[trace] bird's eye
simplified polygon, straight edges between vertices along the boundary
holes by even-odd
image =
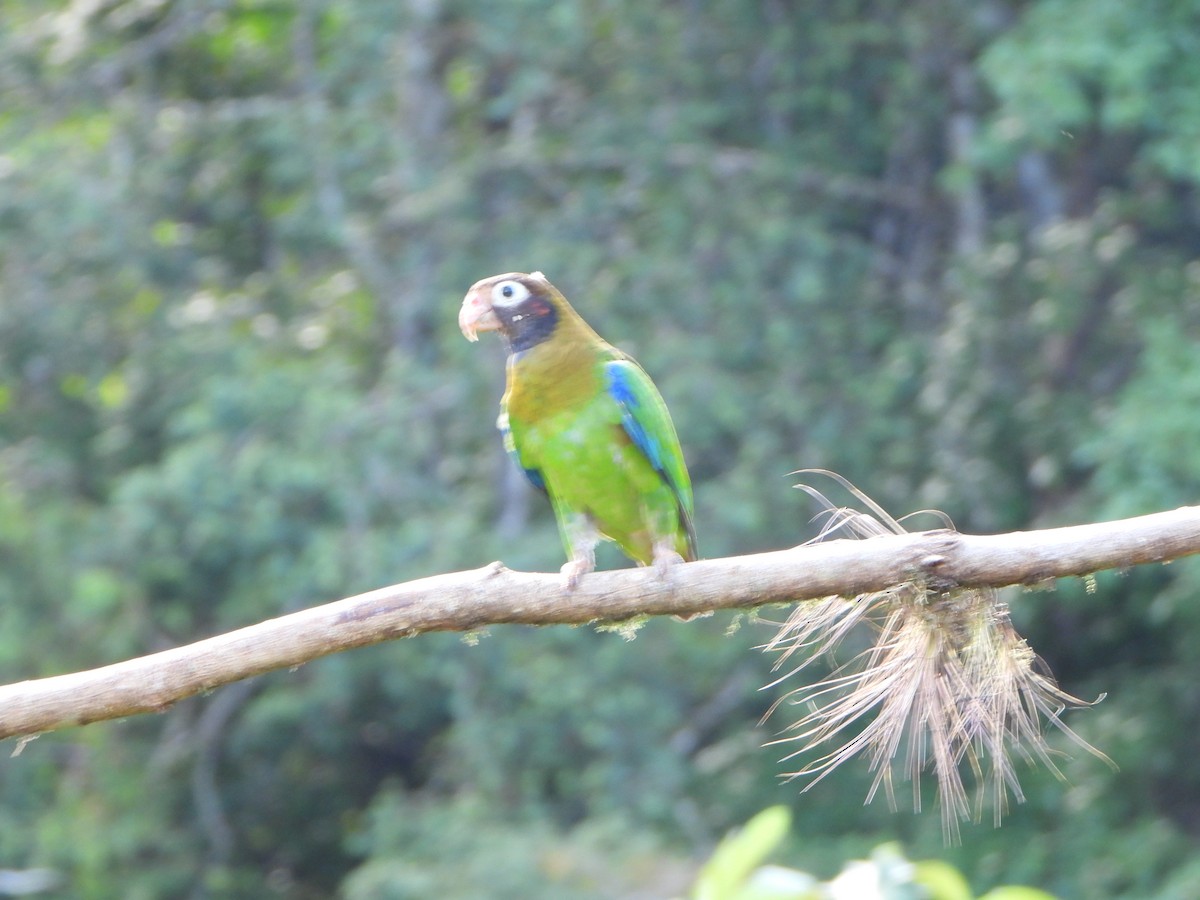
[[[521,283],[517,281],[508,280],[498,283],[492,290],[492,303],[504,306],[515,306],[521,303],[530,296],[529,290]]]

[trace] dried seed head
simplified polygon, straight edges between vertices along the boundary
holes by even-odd
[[[933,768],[946,839],[957,842],[961,819],[979,815],[989,797],[998,825],[1011,795],[1020,803],[1024,798],[1014,766],[1014,757],[1043,764],[1061,778],[1043,733],[1044,720],[1058,728],[1082,748],[1111,764],[1110,760],[1064,724],[1060,717],[1065,708],[1093,705],[1063,691],[1013,626],[1007,605],[990,589],[933,590],[914,581],[849,600],[835,597],[799,604],[765,649],[779,654],[775,669],[788,668],[770,687],[788,681],[816,659],[829,658],[852,630],[861,625],[876,631],[871,645],[818,682],[796,688],[777,701],[768,715],[784,704],[807,710],[772,743],[798,743],[785,760],[816,752],[821,754],[787,777],[810,779],[805,791],[847,760],[865,752],[874,775],[868,802],[882,789],[894,807],[894,762],[903,754],[904,775],[912,784],[914,808],[920,810],[920,776]],[[800,486],[826,506],[826,524],[817,540],[843,530],[860,537],[905,532],[901,524],[837,475],[833,476],[872,510],[876,517],[834,506],[812,487]],[[977,785],[973,804],[963,780],[964,763]],[[856,733],[853,728],[866,717],[870,721]]]

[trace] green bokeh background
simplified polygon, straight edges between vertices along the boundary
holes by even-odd
[[[493,427],[504,353],[496,340],[468,346],[454,319],[468,285],[498,271],[543,269],[599,331],[643,362],[669,403],[693,473],[702,553],[712,557],[791,546],[812,536],[814,506],[786,473],[818,465],[842,473],[895,514],[937,506],[963,530],[996,531],[1098,520],[1196,503],[1200,487],[1200,7],[1195,0],[646,3],[633,0],[301,0],[2,0],[0,43],[0,678],[12,682],[132,657],[385,584],[502,559],[512,567],[555,571],[563,559],[549,508],[508,465]],[[825,877],[885,840],[959,866],[978,893],[1005,882],[1035,885],[1068,899],[1200,897],[1200,790],[1199,567],[1183,561],[1007,597],[1022,630],[1071,693],[1109,698],[1068,722],[1120,765],[1064,758],[1065,784],[1037,769],[999,831],[987,815],[947,848],[927,789],[924,815],[862,803],[871,774],[851,764],[808,793],[779,782],[778,748],[762,748],[784,721],[760,726],[771,660],[754,651],[771,629],[734,615],[649,623],[633,640],[584,628],[494,628],[474,642],[438,634],[347,653],[188,701],[163,714],[46,735],[0,761],[0,869],[52,868],[65,898],[651,898],[681,894],[723,833],[768,805],[789,804],[794,828],[782,860]]]

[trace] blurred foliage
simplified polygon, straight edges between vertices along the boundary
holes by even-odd
[[[0,676],[15,681],[138,655],[372,587],[503,558],[512,567],[554,570],[562,562],[550,510],[511,473],[493,426],[503,369],[499,345],[468,346],[454,327],[458,301],[472,281],[497,271],[543,269],[602,333],[640,358],[668,399],[694,475],[702,553],[714,557],[800,543],[814,511],[785,476],[801,466],[838,470],[896,514],[938,505],[964,530],[1025,528],[1138,513],[1197,501],[1200,385],[1200,111],[1195,0],[1147,2],[886,0],[759,4],[330,0],[5,0],[0,7]],[[977,892],[1005,883],[1035,884],[1057,896],[1156,899],[1199,896],[1200,780],[1189,765],[1200,720],[1195,648],[1200,645],[1199,566],[1181,563],[1011,597],[1017,622],[1072,694],[1110,697],[1069,722],[1122,767],[1070,760],[1065,785],[1036,772],[1003,828],[966,827],[961,846],[942,848],[938,818],[860,806],[871,774],[847,770],[807,794],[779,784],[768,740],[768,662],[750,652],[770,632],[741,616],[646,624],[632,641],[587,629],[495,629],[468,640],[442,635],[357,651],[191,700],[162,715],[46,735],[0,763],[0,869],[53,870],[77,897],[627,897],[683,894],[722,833],[773,803],[792,807],[793,862],[823,881],[890,840],[959,869]]]
[[[914,863],[905,858],[898,844],[883,844],[871,850],[870,859],[849,861],[838,875],[825,883],[802,871],[765,863],[788,834],[791,817],[786,806],[777,806],[761,811],[742,827],[724,838],[699,873],[691,894],[692,900],[972,900],[974,896],[961,873],[947,863],[935,860]],[[1053,896],[1039,889],[1008,885],[991,890],[980,900],[1056,900]]]

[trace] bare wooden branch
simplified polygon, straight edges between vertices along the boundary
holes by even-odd
[[[66,727],[165,709],[181,699],[268,671],[296,666],[335,652],[432,631],[468,631],[503,623],[539,625],[616,621],[644,615],[688,614],[725,608],[750,607],[837,595],[851,596],[918,579],[939,588],[1043,583],[1055,578],[1200,554],[1200,506],[1113,522],[982,537],[942,531],[827,542],[756,555],[702,561],[674,566],[667,580],[659,580],[652,568],[590,573],[573,592],[566,592],[560,575],[513,572],[498,563],[476,570],[442,575],[388,587],[271,620],[174,649],[87,671],[0,686],[0,738],[41,733]]]

